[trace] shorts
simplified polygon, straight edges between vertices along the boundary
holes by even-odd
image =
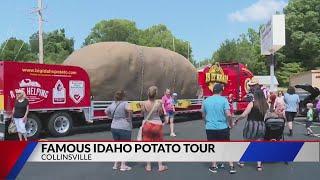
[[[312,121],[306,121],[306,128],[310,128],[312,124]]]
[[[148,122],[145,122],[142,129],[142,140],[145,141],[162,141],[163,139],[163,132],[162,125],[160,124],[156,124]]]
[[[115,129],[111,128],[111,132],[114,140],[116,141],[123,140],[131,140],[131,133],[132,135],[131,131],[127,130],[119,129]]]
[[[25,134],[26,132],[26,127],[25,129],[26,124],[23,120],[23,118],[13,118],[15,124],[17,129],[17,132],[20,133]]]
[[[174,111],[170,110],[166,112],[166,114],[167,112],[166,117],[173,118],[174,116]]]
[[[209,141],[230,141],[230,129],[228,128],[224,129],[218,130],[211,130],[207,129],[206,132],[208,142]]]
[[[285,114],[287,123],[288,122],[293,122],[296,115],[296,112],[287,112],[286,110]]]

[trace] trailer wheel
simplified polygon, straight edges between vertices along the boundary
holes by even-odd
[[[30,114],[28,117],[26,124],[26,128],[27,136],[29,139],[37,139],[39,136],[42,129],[42,125],[40,120],[37,115],[33,114]]]
[[[59,136],[59,137],[68,135],[69,134],[71,130],[73,125],[72,118],[68,113],[64,112],[57,112],[53,114],[52,114],[49,120],[48,125],[48,129],[51,135],[54,136]]]

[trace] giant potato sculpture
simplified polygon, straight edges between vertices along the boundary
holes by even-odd
[[[147,98],[147,88],[153,85],[157,86],[159,90],[158,94],[158,98],[162,96],[166,88],[169,88],[178,94],[179,98],[195,98],[197,90],[197,72],[194,66],[185,58],[179,54],[163,48],[155,48],[140,46],[124,42],[101,42],[84,47],[72,53],[64,62],[64,64],[69,65],[79,66],[85,69],[89,74],[91,85],[91,92],[95,100],[112,100],[116,90],[126,90],[127,100],[143,100]]]

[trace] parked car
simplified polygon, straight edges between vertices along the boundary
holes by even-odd
[[[320,90],[316,87],[312,87],[312,86],[308,84],[305,84],[301,85],[296,85],[295,88],[299,88],[304,90],[307,92],[298,93],[300,92],[296,93],[299,95],[300,101],[299,106],[299,110],[298,114],[304,116],[306,116],[307,112],[306,104],[309,103],[313,103],[315,108],[316,103],[317,103],[316,99],[320,94]]]
[[[306,105],[304,101],[310,94],[308,93],[304,93],[298,92],[297,94],[299,97],[300,101],[299,106],[299,110],[298,115],[302,116],[306,116],[307,112],[307,110]]]

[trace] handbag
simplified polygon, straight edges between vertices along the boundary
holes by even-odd
[[[155,102],[151,110],[147,116],[143,121],[142,124],[139,129],[137,136],[137,141],[142,141],[142,130],[144,125],[146,121],[148,121],[151,115],[155,109],[156,105],[157,107],[158,102]]]
[[[13,121],[9,124],[8,129],[8,133],[11,134],[17,133],[17,129],[16,125]]]
[[[114,119],[114,116],[116,111],[118,107],[122,102],[121,102],[117,104],[112,114],[112,119]]]

